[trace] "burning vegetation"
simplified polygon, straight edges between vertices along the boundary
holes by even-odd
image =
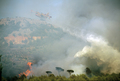
[[[28,79],[27,76],[32,72],[28,69],[27,71],[19,74],[19,79],[17,76],[11,77],[13,78],[9,78],[6,80],[11,81],[74,81],[72,80],[77,81],[120,81],[120,73],[118,74],[112,73],[114,74],[105,74],[98,76],[92,75],[91,77],[87,76],[84,74],[77,75],[73,74],[71,76],[71,73],[75,73],[74,72],[73,70],[67,70],[67,71],[70,75],[69,78],[68,78],[64,76],[59,76],[61,75],[57,76],[54,75],[54,73],[53,75],[51,71],[46,71],[46,72],[48,75],[49,76],[43,75],[37,77],[35,76],[30,76]],[[88,75],[92,73],[88,67],[86,69],[86,74]],[[63,71],[65,70],[60,67],[56,67],[56,69],[59,73],[59,71]],[[31,64],[33,63],[29,62],[26,64],[29,65],[30,69],[32,69]],[[2,81],[6,81],[5,77],[4,79],[2,76]]]
[[[23,75],[27,76],[26,77],[33,72],[31,71],[32,67],[31,64],[33,63],[29,62],[26,64],[30,67],[30,71],[28,68],[27,71],[24,72],[19,74],[19,78],[20,77]]]

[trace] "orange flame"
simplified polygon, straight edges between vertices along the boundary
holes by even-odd
[[[29,62],[26,64],[29,65],[30,69],[32,69],[31,64],[33,63]]]
[[[31,72],[33,72],[28,69],[27,71],[19,74],[19,77],[24,74],[26,77],[31,73]],[[33,63],[29,62],[26,64],[29,65],[30,69],[32,69],[31,64]]]

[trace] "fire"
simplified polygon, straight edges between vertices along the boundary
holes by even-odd
[[[26,77],[32,72],[32,70],[31,72],[28,68],[28,70],[24,72],[19,74],[19,77],[24,74]],[[31,70],[32,68],[31,64],[33,63],[29,62],[28,61],[27,66],[28,64]]]
[[[26,64],[29,65],[30,69],[32,69],[31,64],[33,63],[29,62]]]

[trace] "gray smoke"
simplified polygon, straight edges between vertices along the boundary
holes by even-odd
[[[50,45],[48,45],[45,52],[40,54],[36,52],[33,56],[36,60],[36,64],[33,64],[32,67],[33,75],[39,76],[40,75],[48,75],[44,72],[48,71],[52,71],[53,74],[58,75],[57,70],[56,72],[55,67],[60,67],[64,69],[65,70],[69,69],[73,69],[74,70],[74,74],[78,74],[85,73],[84,70],[87,66],[88,67],[93,71],[97,73],[116,73],[120,72],[120,68],[119,70],[120,64],[119,60],[120,54],[120,42],[119,44],[120,36],[120,8],[120,0],[66,0],[62,1],[60,5],[56,7],[55,5],[51,7],[50,8],[51,4],[49,6],[48,4],[55,0],[49,1],[46,0],[42,2],[37,0],[35,3],[37,2],[37,5],[41,4],[40,10],[41,10],[46,13],[49,12],[51,13],[53,18],[49,21],[48,19],[48,22],[56,26],[61,28],[66,32],[70,33],[72,35],[76,37],[72,38],[69,38],[69,37],[65,35],[59,40],[55,41]],[[68,72],[63,72],[63,74],[61,73],[63,75],[68,76]],[[39,7],[38,6],[35,8],[36,7],[32,8],[39,11]],[[36,6],[36,4],[31,4],[32,6]],[[47,5],[42,5],[43,4],[41,3],[45,4]],[[17,9],[20,10],[20,7]],[[47,12],[44,10],[48,10]]]
[[[70,33],[70,34],[82,39],[85,41],[89,42],[89,45],[87,45],[81,50],[77,53],[78,55],[74,62],[75,63],[74,67],[75,67],[74,69],[81,66],[82,67],[90,67],[90,69],[99,73],[101,72],[104,73],[119,73],[120,61],[119,63],[120,49],[120,45],[119,41],[120,37],[119,34],[120,34],[119,30],[120,32],[120,1],[118,0],[83,0],[68,0],[70,1],[65,1],[63,5],[62,4],[62,9],[59,11],[61,12],[59,17],[58,18],[55,23],[58,23],[55,25],[60,25],[64,30],[65,31]],[[92,41],[88,41],[90,40],[88,38],[92,39]],[[84,55],[82,56],[78,56],[82,54]],[[96,44],[96,41],[100,41],[98,42]],[[76,71],[80,71],[80,68],[79,70]],[[72,65],[71,67],[73,67]],[[82,68],[81,70],[83,70]],[[82,73],[84,73],[83,71]]]
[[[75,1],[70,0],[63,2],[63,3],[62,7],[60,11],[61,12],[60,15],[56,21],[59,23],[62,28],[69,32],[78,37],[80,37],[84,39],[84,36],[88,35],[86,34],[91,34],[91,33],[96,35],[104,37],[108,42],[109,40],[109,44],[115,48],[115,49],[119,50],[120,45],[118,41],[119,41],[120,37],[119,35],[120,25],[120,1],[118,0],[86,0],[73,0]]]
[[[43,54],[38,54],[36,55],[39,59],[36,64],[33,64],[32,67],[33,75],[37,76],[44,75],[48,75],[44,72],[49,71],[51,71],[53,74],[58,75],[59,75],[58,72],[55,67],[60,67],[64,69],[64,72],[61,72],[60,75],[63,75],[67,77],[70,75],[67,72],[68,69],[72,69],[72,67],[71,67],[73,63],[74,59],[74,56],[76,52],[80,49],[82,49],[83,46],[85,46],[85,41],[84,43],[81,39],[81,41],[75,38],[76,39],[72,39],[68,37],[65,36],[60,39],[62,40],[54,41],[54,43],[52,45],[51,47],[51,45],[46,47],[49,47],[45,49],[48,51]],[[43,60],[40,60],[40,58],[41,56]]]
[[[120,52],[120,46],[119,42],[120,36],[119,37],[120,25],[120,1],[118,0],[83,0],[70,0],[68,1],[63,1],[63,3],[60,9],[59,10],[60,13],[57,15],[56,19],[52,20],[52,23],[57,26],[61,27],[64,31],[69,33],[74,36],[85,41],[86,46],[85,47],[81,46],[78,52],[72,52],[77,48],[73,46],[76,46],[74,45],[67,49],[71,49],[70,52],[66,52],[68,56],[67,56],[63,59],[56,61],[58,60],[52,61],[54,60],[47,60],[42,66],[38,66],[36,72],[41,69],[45,68],[49,70],[51,70],[50,69],[55,73],[55,69],[51,69],[52,68],[56,67],[54,66],[59,66],[65,69],[65,70],[70,68],[71,69],[75,70],[75,73],[73,74],[78,74],[85,73],[85,68],[88,67],[94,72],[99,74],[100,73],[118,73],[119,71],[120,64],[119,60]],[[43,74],[43,72],[39,72],[41,73],[37,73],[37,75]],[[80,45],[83,43],[77,43]],[[73,55],[75,55],[75,58],[73,58]],[[64,44],[62,44],[63,46],[64,48]],[[62,75],[66,75],[66,72],[65,74]],[[82,50],[80,49],[83,48]],[[49,69],[48,67],[49,65]]]

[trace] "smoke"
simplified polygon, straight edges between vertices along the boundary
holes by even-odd
[[[120,36],[120,7],[120,0],[65,0],[57,3],[56,1],[54,4],[54,0],[48,2],[47,0],[43,1],[44,2],[40,1],[37,0],[34,5],[34,1],[28,3],[27,0],[24,4],[22,1],[19,3],[20,7],[18,6],[16,14],[11,15],[18,15],[23,16],[23,11],[24,13],[25,17],[32,16],[27,14],[29,14],[30,13],[25,13],[25,11],[33,10],[45,13],[49,12],[52,17],[52,19],[48,22],[54,25],[63,29],[64,31],[69,33],[74,36],[73,38],[69,37],[70,36],[64,34],[64,36],[59,40],[54,41],[46,46],[46,50],[42,53],[38,51],[39,52],[32,52],[35,53],[31,56],[37,61],[32,66],[33,75],[37,76],[46,74],[47,75],[45,72],[48,70],[52,71],[53,74],[58,75],[57,70],[56,72],[55,67],[60,67],[64,69],[65,71],[68,69],[72,69],[74,70],[74,74],[78,74],[85,73],[84,70],[88,66],[93,72],[98,73],[114,73],[112,72],[118,73],[120,70],[118,67],[120,66],[119,58],[120,56],[120,42],[119,44]],[[67,72],[61,72],[61,75],[68,76],[69,76]],[[15,8],[16,5],[11,6]],[[59,3],[59,6],[55,5]],[[26,4],[30,4],[28,5],[26,7]],[[29,7],[29,10],[26,9]],[[16,9],[12,11],[14,12]],[[23,6],[21,4],[22,2]],[[3,12],[2,15],[4,15]]]
[[[42,75],[46,75],[48,74],[44,72],[48,71],[52,71],[53,74],[57,76],[58,74],[59,76],[57,69],[56,71],[56,67],[60,67],[64,69],[64,71],[59,73],[61,74],[60,75],[68,77],[70,75],[67,72],[68,69],[75,69],[71,67],[73,64],[74,58],[74,54],[85,45],[85,42],[81,40],[81,41],[75,38],[73,39],[69,38],[69,36],[65,37],[67,36],[63,35],[65,36],[60,39],[62,40],[54,41],[54,42],[51,47],[51,45],[49,46],[50,45],[46,46],[49,47],[45,49],[48,50],[43,54],[36,54],[37,58],[38,58],[40,59],[35,63],[37,64],[33,64],[32,67],[33,75],[38,76]],[[40,57],[42,57],[42,61],[40,58]],[[82,43],[84,44],[81,44]]]
[[[88,42],[92,43],[91,44],[89,47],[88,45],[84,47],[81,51],[77,52],[75,56],[78,59],[79,57],[79,60],[76,61],[75,59],[75,63],[82,64],[85,66],[89,67],[93,72],[100,73],[119,73],[120,61],[119,63],[120,52],[109,45],[108,46],[108,42],[107,42],[101,37],[96,37],[92,35],[87,38]]]
[[[104,37],[109,43],[112,46],[116,49],[119,50],[120,45],[118,41],[120,38],[119,34],[120,24],[120,4],[119,6],[120,1],[118,0],[113,0],[115,1],[109,0],[90,0],[92,1],[87,0],[81,1],[83,0],[76,0],[74,1],[70,0],[63,2],[63,3],[62,7],[60,11],[61,12],[55,21],[56,25],[58,25],[60,26],[65,30],[71,33],[71,34],[81,38],[84,39],[84,36],[86,36],[86,34],[96,34],[96,35]]]
[[[78,74],[85,73],[85,68],[88,67],[95,73],[118,73],[120,69],[119,68],[120,64],[119,60],[120,52],[120,46],[119,42],[120,36],[119,37],[120,23],[120,7],[118,3],[120,3],[120,1],[118,0],[113,1],[111,0],[83,0],[70,0],[68,1],[63,1],[63,3],[60,9],[59,10],[60,13],[58,14],[57,15],[56,19],[53,19],[51,23],[62,28],[65,32],[67,32],[76,37],[85,41],[84,44],[85,45],[86,43],[86,46],[80,46],[79,51],[75,53],[74,50],[75,48],[76,50],[76,45],[66,47],[68,48],[66,49],[71,49],[70,52],[66,52],[67,56],[63,57],[65,58],[62,57],[62,60],[48,60],[44,62],[42,66],[37,66],[37,69],[35,73],[39,70],[43,70],[43,72],[37,73],[39,75],[44,73],[45,72],[43,69],[43,68],[47,69],[52,70],[55,75],[55,68],[56,66],[64,68],[65,70],[70,68],[71,69],[75,70],[75,73],[73,74]],[[80,45],[84,42],[80,42],[78,44]],[[59,51],[57,55],[58,57],[59,55]],[[62,74],[66,76],[66,73]],[[64,44],[61,45],[63,45],[62,47],[64,48]],[[76,56],[73,58],[74,54]],[[58,58],[55,56],[54,54],[55,58]],[[62,50],[61,46],[60,49]],[[69,41],[68,39],[67,42]],[[80,49],[83,48],[82,50]]]
[[[119,33],[120,29],[120,1],[118,0],[113,1],[111,0],[83,0],[85,1],[79,0],[70,0],[64,2],[60,11],[61,12],[54,22],[55,22],[56,25],[61,27],[64,31],[68,32],[72,35],[84,40],[84,41],[88,42],[87,45],[75,55],[78,58],[74,58],[73,66],[71,66],[73,69],[78,69],[76,70],[76,71],[80,73],[84,73],[82,67],[90,67],[91,70],[97,73],[118,73],[119,71],[120,61],[119,63],[120,49],[120,42],[119,44],[120,35],[119,37],[120,31]],[[76,68],[81,68],[79,69]],[[92,38],[91,36],[92,34]],[[80,71],[81,70],[83,71]]]

